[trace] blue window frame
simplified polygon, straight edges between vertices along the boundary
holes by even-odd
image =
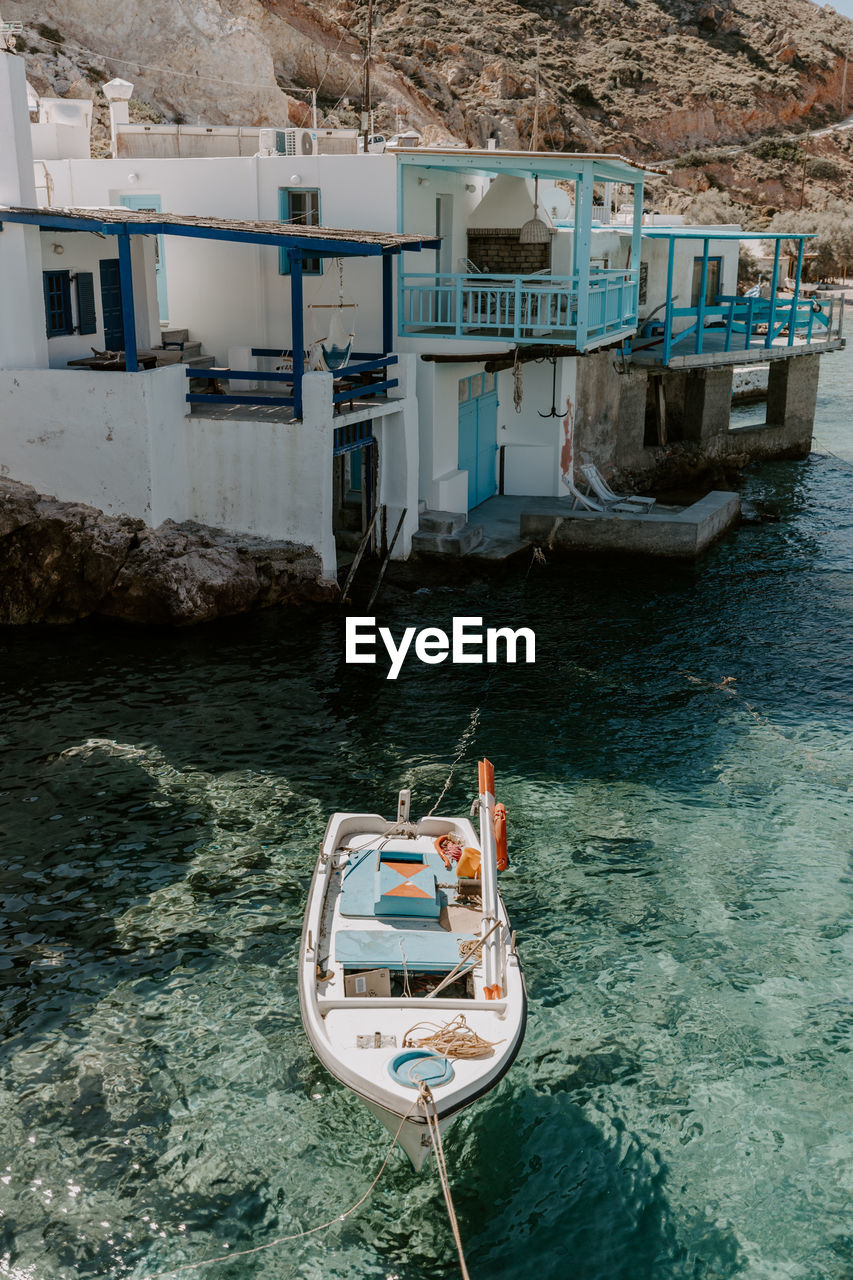
[[[70,271],[66,270],[58,271],[43,271],[43,282],[46,318],[46,330],[48,338],[74,333],[71,301]]]
[[[316,189],[291,189],[281,188],[279,192],[279,221],[308,227],[321,225],[320,214],[320,191]],[[318,257],[303,258],[303,274],[322,274],[322,259]],[[279,250],[279,274],[289,274],[289,264],[286,247]]]

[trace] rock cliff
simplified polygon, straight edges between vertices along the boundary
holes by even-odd
[[[397,113],[432,139],[452,137],[471,146],[494,136],[501,146],[529,146],[533,122],[537,38],[541,44],[540,139],[542,146],[568,149],[613,148],[645,158],[751,139],[768,131],[826,122],[839,116],[845,57],[853,23],[804,0],[592,0],[492,0],[478,6],[460,6],[451,0],[376,0],[372,96],[380,125],[392,125]],[[97,83],[118,73],[134,82],[137,96],[155,116],[192,123],[281,123],[287,112],[299,123],[305,118],[306,96],[292,91],[316,87],[327,117],[351,124],[360,105],[366,5],[355,0],[196,0],[176,5],[173,0],[53,0],[48,10],[31,0],[5,0],[4,15],[25,22],[24,45],[35,87],[65,93],[93,92]]]
[[[153,530],[134,517],[111,517],[91,507],[44,497],[28,486],[4,479],[0,483],[0,624],[67,623],[96,613],[141,623],[185,625],[285,602],[337,598],[336,586],[320,582],[320,559],[306,547],[238,537],[190,523],[179,525],[169,521]]]

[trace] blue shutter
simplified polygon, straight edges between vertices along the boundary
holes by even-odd
[[[97,332],[97,325],[93,274],[86,272],[78,272],[76,280],[79,323],[79,334],[93,334]]]

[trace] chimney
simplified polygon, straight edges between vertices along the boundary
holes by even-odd
[[[4,282],[0,303],[0,366],[7,369],[47,368],[48,362],[42,295],[40,232],[37,227],[4,222],[0,219],[0,279]],[[0,50],[0,205],[36,207],[36,194],[24,59]]]
[[[111,150],[113,158],[117,158],[117,134],[119,126],[129,124],[129,116],[128,103],[133,91],[133,85],[123,79],[115,78],[103,86],[103,92],[109,103],[111,136]]]

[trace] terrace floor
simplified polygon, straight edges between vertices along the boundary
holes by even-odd
[[[805,342],[797,340],[789,346],[786,337],[776,338],[769,348],[765,344],[765,334],[732,334],[727,345],[726,328],[707,328],[703,331],[702,352],[696,353],[697,335],[694,331],[681,341],[673,340],[667,367],[676,368],[742,364],[790,358],[794,356],[823,353],[844,348],[845,340],[839,337],[820,339]],[[656,340],[639,338],[632,343],[631,362],[637,365],[663,365],[663,338]]]

